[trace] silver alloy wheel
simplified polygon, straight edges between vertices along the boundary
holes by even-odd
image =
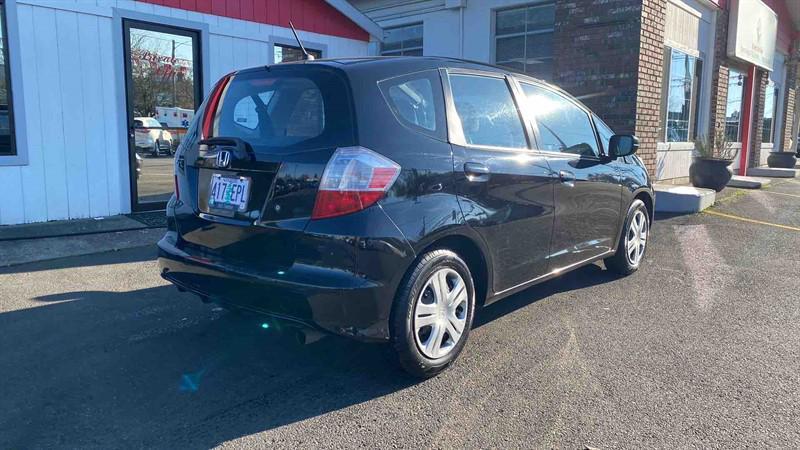
[[[635,267],[639,265],[644,254],[648,235],[648,221],[644,212],[640,209],[635,212],[626,235],[625,242],[626,255],[629,263]]]
[[[449,268],[443,268],[434,272],[428,279],[422,289],[415,304],[413,326],[416,343],[420,351],[427,357],[432,359],[441,358],[453,350],[461,338],[466,324],[468,304],[468,293],[465,282],[459,273]]]

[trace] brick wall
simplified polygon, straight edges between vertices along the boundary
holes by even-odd
[[[760,160],[761,146],[763,139],[763,122],[764,118],[766,89],[769,81],[769,72],[758,69],[756,72],[756,79],[754,80],[755,92],[754,100],[752,110],[754,119],[752,124],[751,133],[752,150],[749,155],[748,167],[758,167]]]
[[[709,124],[709,128],[707,131],[707,137],[712,144],[718,131],[724,130],[727,102],[729,74],[729,62],[727,56],[727,34],[729,15],[727,10],[720,10],[717,19],[715,33],[714,54],[712,70],[711,93],[711,108]]]
[[[782,140],[781,150],[786,151],[792,151],[792,144],[795,139],[792,132],[795,115],[795,105],[797,99],[798,76],[800,76],[800,41],[796,41],[793,45],[793,51],[787,60],[787,65],[785,85],[785,94],[781,100],[783,104],[784,118],[781,124],[781,128],[776,131],[776,143],[778,139]]]
[[[660,104],[663,63],[663,44],[666,4],[663,0],[563,0],[557,2],[554,43],[555,65],[554,82],[578,98],[599,115],[618,133],[636,133],[640,140],[639,155],[653,174],[655,167],[656,142],[659,126]]]
[[[642,11],[640,37],[639,70],[635,133],[640,141],[640,148],[639,155],[651,174],[655,173],[657,143],[661,128],[661,102],[664,71],[664,39],[667,2],[660,0],[642,0]]]

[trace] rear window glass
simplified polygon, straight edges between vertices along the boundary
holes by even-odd
[[[256,151],[270,151],[299,150],[352,145],[354,141],[354,130],[347,83],[340,75],[326,70],[293,69],[249,72],[237,74],[226,89],[217,121],[215,136],[240,138],[251,145]]]
[[[441,81],[438,71],[433,70],[415,73],[382,81],[378,84],[393,113],[401,123],[414,130],[444,140],[444,106]]]

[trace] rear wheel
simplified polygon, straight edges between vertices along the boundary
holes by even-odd
[[[644,258],[647,242],[649,235],[649,215],[646,207],[642,200],[635,199],[631,205],[628,212],[622,234],[615,254],[604,261],[607,268],[622,275],[629,275],[638,269]]]
[[[474,312],[475,295],[473,279],[466,263],[453,251],[440,249],[425,253],[410,270],[399,290],[394,306],[392,317],[392,343],[402,367],[414,376],[425,378],[432,377],[448,367],[457,357],[466,343]]]

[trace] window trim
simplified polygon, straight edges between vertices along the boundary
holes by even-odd
[[[598,152],[597,154],[593,156],[547,150],[541,148],[537,145],[534,149],[539,153],[573,159],[576,157],[580,159],[595,161],[603,161],[606,157],[604,146],[599,138],[599,132],[594,121],[594,113],[581,103],[563,91],[533,78],[529,80],[518,80],[520,87],[520,94],[524,96],[522,93],[522,84],[529,84],[533,86],[547,90],[563,98],[574,105],[586,114],[594,135]],[[538,144],[540,133],[535,114],[526,112],[532,127]]]
[[[447,134],[449,143],[463,147],[493,151],[518,153],[523,152],[534,152],[536,147],[532,129],[522,106],[522,98],[512,76],[505,73],[458,68],[439,68],[444,92],[447,130]],[[451,75],[461,75],[503,79],[506,83],[516,107],[528,147],[509,147],[480,145],[467,143],[464,135],[461,121],[456,108],[449,77]]]
[[[420,21],[385,28],[384,33],[388,32],[388,31],[418,26],[422,27],[422,45],[404,48],[401,40],[401,49],[396,50],[383,51],[384,42],[380,42],[379,56],[405,56],[404,53],[407,50],[420,50],[424,56],[424,22]]]
[[[25,166],[29,164],[27,132],[24,110],[24,80],[22,74],[22,62],[20,56],[19,34],[16,1],[0,0],[0,7],[4,8],[4,20],[6,65],[9,99],[9,110],[12,139],[13,154],[0,155],[0,166]]]
[[[659,142],[670,144],[685,142],[693,143],[699,136],[699,120],[701,113],[701,109],[700,105],[703,92],[704,82],[703,84],[705,61],[700,54],[695,55],[694,52],[688,52],[683,49],[665,43],[664,48],[664,65],[662,71],[662,76],[659,135]],[[669,141],[667,136],[668,132],[668,113],[670,90],[670,80],[672,56],[674,51],[678,51],[684,55],[695,59],[694,71],[691,75],[692,85],[690,96],[689,116],[687,126],[687,141]]]
[[[543,7],[551,5],[556,6],[556,0],[541,0],[530,3],[507,6],[492,9],[490,14],[491,18],[491,39],[492,45],[490,49],[491,63],[510,70],[515,70],[507,66],[501,66],[497,60],[497,42],[498,38],[506,38],[551,33],[555,34],[555,21],[552,28],[544,28],[531,31],[527,31],[527,22],[525,25],[525,31],[498,35],[497,30],[497,13],[519,9],[526,9],[532,7]],[[523,58],[527,59],[527,39],[524,39],[523,54]],[[549,58],[553,63],[555,60],[555,53]],[[524,66],[521,73],[533,76],[524,71]]]

